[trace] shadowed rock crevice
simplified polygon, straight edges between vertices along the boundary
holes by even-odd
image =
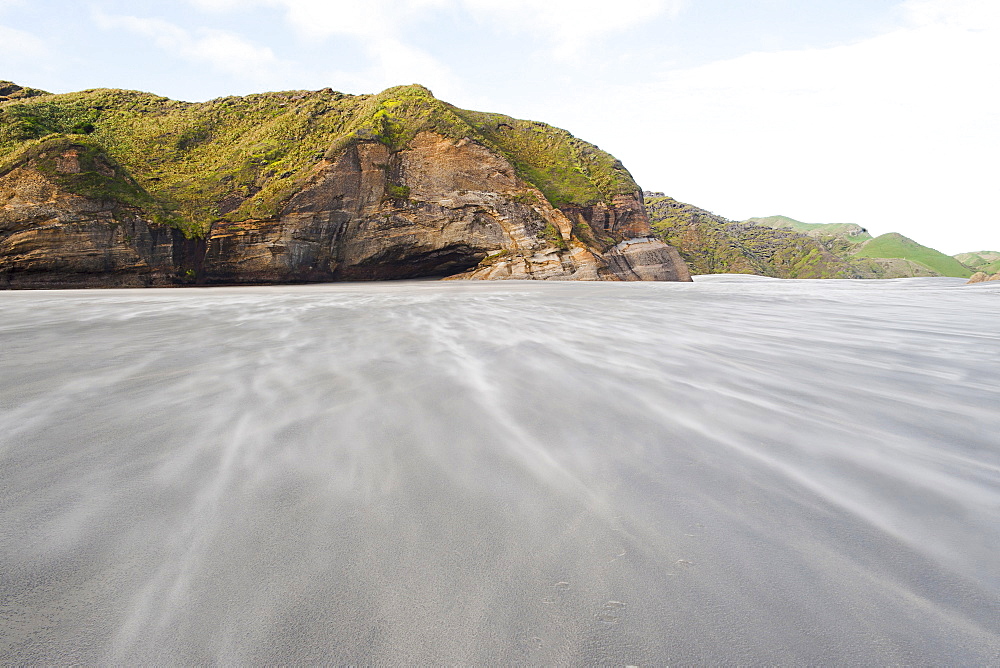
[[[455,245],[426,251],[422,253],[417,249],[390,248],[372,257],[365,263],[346,266],[335,276],[340,280],[374,280],[447,277],[462,273],[475,267],[487,256],[482,252],[463,244]]]

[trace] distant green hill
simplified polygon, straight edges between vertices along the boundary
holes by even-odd
[[[660,192],[645,192],[645,200],[655,234],[667,243],[676,247],[694,274],[719,273],[747,273],[784,278],[857,278],[884,279],[933,276],[970,277],[975,269],[995,273],[1000,271],[1000,253],[987,252],[964,254],[978,258],[979,266],[965,265],[955,259],[894,232],[873,238],[864,227],[853,224],[810,224],[781,215],[753,218],[740,222],[732,221],[685,203],[676,201]]]
[[[970,252],[958,254],[953,257],[960,262],[974,271],[981,271],[991,275],[1000,272],[1000,252],[992,251],[980,251],[978,252]]]
[[[954,258],[934,249],[922,245],[898,233],[886,233],[867,242],[853,255],[858,258],[895,259],[903,259],[920,264],[944,276],[969,278],[974,272]]]
[[[745,222],[775,229],[786,229],[816,237],[833,236],[840,237],[852,242],[859,243],[873,238],[866,229],[858,225],[849,223],[819,224],[807,223],[784,216],[777,215],[765,217],[756,217],[748,219]]]

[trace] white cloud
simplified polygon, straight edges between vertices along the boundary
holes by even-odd
[[[0,54],[8,61],[23,61],[40,58],[48,54],[48,49],[43,40],[33,34],[20,30],[0,25]]]
[[[994,193],[1000,178],[1000,95],[994,81],[1000,68],[1000,24],[993,0],[917,0],[903,4],[910,23],[889,33],[854,44],[825,49],[752,54],[700,67],[668,73],[632,101],[633,116],[615,122],[629,130],[613,138],[613,145],[628,147],[621,155],[643,185],[670,193],[733,218],[782,213],[811,222],[857,222],[880,232],[899,231],[952,253],[987,243],[1000,248]],[[644,137],[641,147],[629,134]]]
[[[405,36],[408,27],[419,20],[429,8],[445,6],[450,0],[370,0],[362,3],[355,0],[188,0],[203,10],[222,12],[247,9],[249,5],[266,6],[283,10],[290,26],[305,39],[318,42],[329,38],[348,38],[357,42],[335,44],[338,62],[345,60],[345,54],[356,49],[355,67],[347,71],[329,72],[326,77],[332,85],[362,91],[376,91],[386,87],[419,81],[437,91],[456,93],[462,86],[448,67],[428,53],[407,43]]]
[[[410,3],[397,3],[374,0],[366,2],[358,2],[354,0],[276,0],[272,3],[285,8],[289,22],[301,33],[312,38],[321,38],[333,35],[345,35],[377,39],[381,36],[395,35],[403,20],[402,14],[408,11]]]
[[[240,0],[188,0],[190,4],[201,9],[212,11],[226,11],[239,8],[254,3],[252,2],[244,2]]]
[[[368,81],[367,86],[363,86],[361,90],[371,88],[371,82],[377,82],[379,88],[408,83],[423,83],[433,89],[448,90],[455,90],[460,87],[460,83],[447,67],[425,52],[410,46],[399,40],[386,38],[373,40],[368,43],[367,52],[374,62],[374,66],[362,75],[363,80]]]
[[[190,31],[161,19],[97,14],[95,18],[99,26],[105,29],[123,29],[136,34],[148,37],[159,47],[180,57],[198,63],[205,63],[220,72],[257,80],[269,78],[282,64],[270,48],[257,46],[234,34],[218,30],[203,28]]]
[[[56,68],[56,64],[62,60],[54,55],[50,44],[33,32],[0,24],[0,79],[10,79],[19,84],[29,86],[41,86],[47,84],[39,83],[47,80]],[[24,5],[26,0],[0,0],[0,14],[5,13],[7,9]]]
[[[1000,24],[1000,4],[992,0],[909,0],[903,3],[903,9],[912,23],[919,26],[940,25],[970,30],[996,30]]]
[[[400,41],[390,38],[381,38],[364,42],[360,48],[368,64],[349,70],[330,70],[314,73],[310,78],[318,85],[329,86],[357,93],[365,92],[372,93],[394,86],[419,82],[446,99],[461,93],[462,84],[449,69],[431,56]]]
[[[246,8],[249,4],[284,8],[291,24],[305,34],[316,37],[338,34],[375,37],[390,34],[399,38],[399,31],[428,17],[428,10],[463,11],[484,22],[500,21],[508,28],[525,34],[544,35],[557,42],[577,42],[625,29],[665,13],[675,15],[687,0],[618,0],[614,3],[598,0],[446,0],[370,0],[362,3],[355,0],[188,0],[194,6],[211,11],[225,11]]]
[[[601,0],[405,0],[252,0],[188,0],[201,9],[213,11],[245,10],[248,5],[267,6],[284,9],[289,25],[306,38],[318,40],[333,36],[348,36],[364,40],[370,45],[396,44],[392,51],[406,50],[409,55],[439,71],[446,68],[425,52],[421,53],[406,40],[407,33],[420,27],[421,23],[436,21],[435,11],[445,14],[465,13],[482,25],[500,28],[517,36],[530,37],[544,51],[563,59],[576,55],[595,39],[624,30],[664,14],[676,15],[687,0],[618,0],[614,4]],[[379,67],[384,69],[389,63],[381,57]]]
[[[456,0],[458,4],[481,19],[489,21],[499,21],[510,30],[533,35],[541,39],[558,58],[566,58],[578,54],[592,40],[627,29],[665,14],[676,15],[686,3],[682,0],[618,0],[611,2],[604,0],[546,0],[542,3],[535,0]]]
[[[423,12],[429,8],[446,6],[452,0],[368,0],[362,3],[355,0],[188,0],[191,4],[205,10],[220,12],[235,10],[244,10],[253,5],[278,8],[284,10],[288,23],[303,36],[313,39],[320,39],[336,35],[375,39],[398,38],[404,27],[419,19]]]

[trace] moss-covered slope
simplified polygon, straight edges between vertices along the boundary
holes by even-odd
[[[206,234],[213,222],[272,218],[304,182],[319,161],[331,158],[355,141],[380,141],[393,152],[403,150],[421,130],[431,130],[452,139],[468,138],[509,159],[522,178],[539,189],[552,204],[586,206],[639,190],[627,171],[614,157],[562,130],[540,123],[500,115],[462,110],[437,99],[425,87],[414,85],[392,88],[375,95],[350,95],[331,91],[289,91],[221,98],[202,103],[179,102],[144,92],[98,89],[55,96],[37,90],[30,95],[0,100],[0,175],[38,156],[52,156],[70,146],[90,159],[118,166],[114,183],[103,182],[98,171],[88,169],[61,180],[66,188],[83,195],[108,197],[139,208],[152,218],[178,228],[193,238]]]

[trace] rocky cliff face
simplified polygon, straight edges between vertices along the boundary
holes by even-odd
[[[208,103],[213,118],[168,140],[145,129],[160,116],[170,118],[180,103],[144,103],[139,120],[120,110],[114,124],[96,113],[91,122],[72,115],[38,138],[16,140],[53,117],[51,104],[44,118],[25,106],[6,109],[8,155],[0,167],[0,287],[144,286],[182,284],[245,284],[436,277],[479,279],[645,280],[691,280],[678,252],[652,237],[642,195],[617,161],[565,133],[536,123],[526,138],[516,120],[451,109],[411,86],[366,106],[350,99],[357,116],[345,133],[317,138],[314,126],[332,110],[323,90],[312,94],[312,120],[297,138],[309,151],[280,146],[290,157],[274,159],[276,149],[250,148],[251,156],[235,170],[206,149],[222,134],[219,108]],[[122,147],[141,138],[165,156],[136,154]],[[183,172],[210,161],[216,172],[177,179],[171,168]],[[266,114],[289,114],[280,102]],[[586,159],[584,167],[559,162]],[[563,178],[559,170],[571,170],[574,181]]]
[[[114,287],[164,285],[191,280],[195,273],[197,258],[197,241],[188,239],[176,229],[149,223],[136,210],[111,200],[98,200],[70,193],[30,163],[0,175],[0,288],[31,287]],[[65,172],[80,171],[76,155],[69,151],[57,157]]]
[[[208,236],[205,272],[207,282],[258,282],[300,280],[369,280],[432,276],[481,279],[690,280],[681,261],[665,244],[652,242],[648,257],[613,249],[601,254],[574,235],[571,218],[548,202],[541,192],[517,176],[515,168],[506,159],[467,139],[453,140],[428,131],[418,134],[405,150],[392,154],[385,145],[372,141],[352,145],[333,160],[320,162],[303,188],[288,201],[277,220],[215,224]],[[610,233],[631,236],[650,229],[639,197],[619,197],[613,205],[570,211],[576,220]],[[630,257],[640,270],[620,261]]]

